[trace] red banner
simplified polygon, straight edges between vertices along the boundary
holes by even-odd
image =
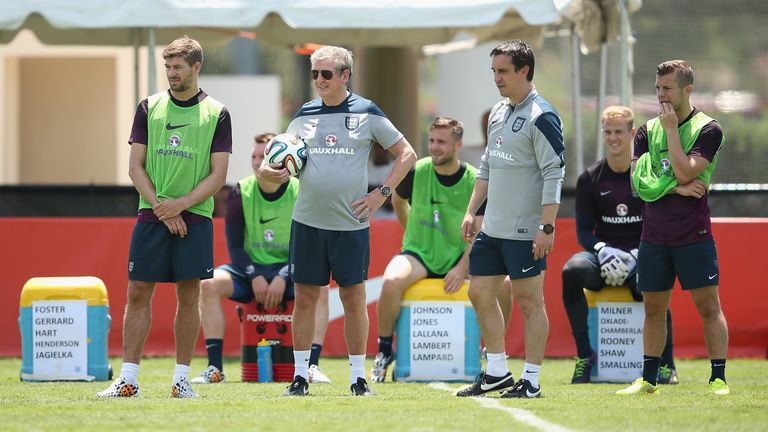
[[[126,300],[128,248],[134,219],[130,218],[0,218],[2,294],[6,300],[0,303],[0,325],[7,330],[0,339],[0,356],[21,356],[21,340],[17,322],[20,293],[25,281],[36,276],[95,276],[101,278],[108,287],[112,325],[109,340],[109,355],[121,355],[122,318]],[[768,253],[768,219],[715,219],[714,232],[717,243],[720,269],[720,298],[729,326],[730,342],[729,357],[752,357],[765,358],[768,353],[768,298],[765,294],[761,274],[755,268]],[[557,357],[575,356],[575,347],[562,303],[560,272],[565,261],[580,248],[576,240],[575,227],[573,219],[559,219],[555,247],[548,259],[548,270],[545,279],[545,297],[550,324],[546,355]],[[701,321],[689,295],[676,286],[672,302],[676,357],[706,357]],[[173,353],[173,322],[175,310],[175,293],[172,284],[158,284],[154,298],[152,327],[145,348],[146,355],[169,355]],[[389,259],[399,251],[402,231],[396,221],[374,220],[371,225],[371,257],[369,291],[374,293]],[[236,303],[224,299],[227,320],[225,355],[240,355],[239,324],[235,310]],[[343,332],[343,318],[336,318],[330,324],[324,347],[323,355],[338,356],[346,354]],[[512,356],[523,356],[523,331],[521,313],[515,308],[507,337],[507,353]],[[222,219],[214,222],[215,261],[217,265],[228,262]],[[367,353],[375,354],[377,336],[375,298],[369,298],[370,329]],[[196,353],[205,354],[201,335]],[[332,292],[331,310],[334,317],[334,296]]]

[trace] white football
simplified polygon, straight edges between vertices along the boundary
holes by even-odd
[[[306,146],[304,141],[293,135],[284,133],[275,136],[267,145],[264,151],[264,155],[267,162],[271,164],[275,163],[280,164],[288,170],[291,176],[295,176],[299,174],[306,164],[307,158]]]

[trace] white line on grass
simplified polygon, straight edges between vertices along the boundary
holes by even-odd
[[[479,403],[483,408],[496,409],[505,412],[512,416],[514,420],[519,422],[546,432],[571,432],[571,430],[553,423],[549,422],[538,417],[531,412],[523,409],[506,406],[500,403],[497,399],[484,397],[473,397],[472,399]],[[455,389],[443,383],[430,383],[429,386],[434,389],[455,392]]]

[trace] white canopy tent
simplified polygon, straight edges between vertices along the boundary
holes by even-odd
[[[449,42],[460,32],[472,33],[482,40],[507,37],[517,31],[533,32],[531,28],[558,22],[564,10],[585,9],[576,3],[596,3],[592,0],[586,2],[578,0],[357,0],[353,2],[342,0],[132,0],[73,1],[69,0],[21,0],[0,4],[0,43],[9,41],[20,28],[31,28],[44,44],[78,44],[129,45],[134,41],[133,28],[155,28],[159,33],[177,35],[179,30],[185,28],[227,29],[234,35],[237,30],[255,32],[259,38],[269,42],[296,44],[310,42],[333,44],[380,46],[417,46]]]
[[[22,29],[30,29],[44,44],[97,45],[148,45],[152,54],[157,42],[166,43],[185,33],[202,41],[225,40],[244,34],[265,42],[289,45],[315,43],[375,47],[419,47],[428,52],[439,52],[446,48],[470,46],[483,41],[516,38],[532,41],[540,41],[545,26],[565,21],[572,24],[574,32],[574,70],[578,72],[578,49],[594,50],[621,35],[623,61],[621,101],[628,104],[631,72],[628,4],[637,9],[641,0],[354,0],[130,0],[75,1],[71,0],[18,0],[0,3],[0,43],[8,43]],[[574,101],[580,100],[579,77],[574,75]],[[148,76],[155,76],[155,57],[150,53]],[[581,154],[581,135],[577,130],[575,148]],[[575,102],[575,123],[579,125],[580,109]]]

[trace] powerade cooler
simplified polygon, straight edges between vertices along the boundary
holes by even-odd
[[[22,339],[22,366],[20,376],[23,381],[56,381],[60,380],[105,381],[112,379],[112,371],[108,361],[108,337],[111,321],[106,287],[99,278],[87,276],[83,277],[35,277],[26,282],[21,292],[18,322]]]
[[[241,379],[245,382],[258,382],[258,344],[263,338],[270,342],[273,371],[273,381],[278,382],[291,382],[294,376],[294,364],[292,338],[292,317],[294,301],[281,302],[276,308],[266,309],[262,304],[254,302],[236,306],[241,323],[241,334],[242,362]]]
[[[396,326],[396,364],[393,374],[394,381],[449,381],[454,382],[473,381],[481,369],[480,360],[480,333],[476,315],[468,296],[468,282],[464,283],[459,291],[449,295],[444,292],[442,279],[423,279],[407,289],[403,296],[400,313]]]

